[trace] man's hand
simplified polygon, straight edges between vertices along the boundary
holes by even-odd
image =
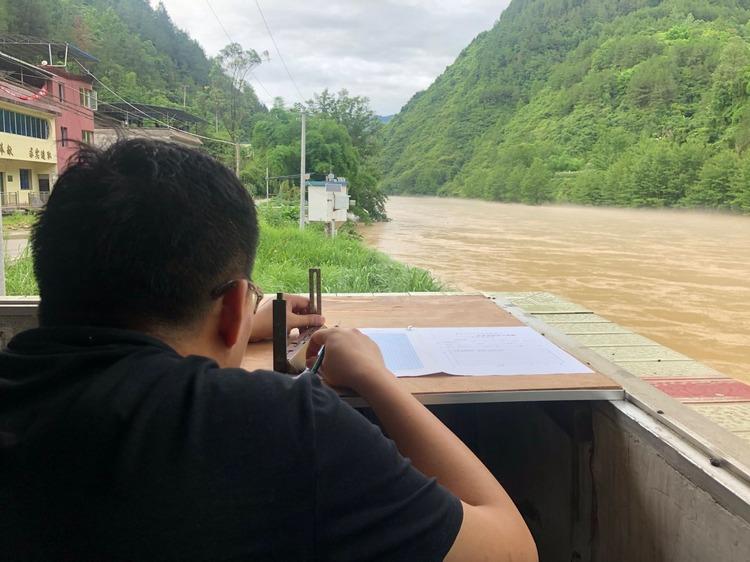
[[[387,370],[381,353],[376,343],[356,329],[346,329],[335,328],[320,330],[314,333],[307,348],[306,355],[306,362],[308,366],[312,365],[321,346],[325,345],[326,350],[321,368],[321,372],[326,382],[333,386],[350,388],[364,396],[368,387],[380,380],[387,379],[395,379],[394,375]]]
[[[323,316],[314,314],[308,314],[309,301],[308,297],[284,294],[284,298],[286,302],[287,313],[286,316],[287,332],[295,328],[302,329],[321,326],[326,322]],[[256,342],[271,339],[273,336],[273,298],[269,298],[263,302],[256,313],[250,338],[250,342]]]

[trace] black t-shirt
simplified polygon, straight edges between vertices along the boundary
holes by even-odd
[[[195,356],[184,358],[160,341],[136,332],[94,328],[40,328],[17,335],[0,355],[0,559],[137,560],[354,560],[423,561],[443,559],[454,541],[463,519],[460,501],[436,482],[420,473],[377,428],[314,377],[218,368],[212,360]]]

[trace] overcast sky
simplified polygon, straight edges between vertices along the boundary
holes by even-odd
[[[327,87],[334,92],[346,87],[352,94],[368,96],[376,113],[383,115],[395,114],[417,91],[427,88],[477,34],[493,25],[510,0],[260,0],[261,7],[288,67],[305,99]],[[254,0],[162,0],[176,25],[185,30],[203,46],[209,56],[215,55],[229,40],[212,13],[209,2],[233,40],[259,52],[268,51],[271,59],[254,72],[267,91],[256,80],[250,79],[261,100],[269,104],[274,96],[281,96],[289,103],[297,102],[299,97],[287,76],[262,21]]]

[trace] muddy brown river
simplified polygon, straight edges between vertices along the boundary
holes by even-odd
[[[559,206],[533,207],[460,199],[391,197],[387,206],[391,222],[361,228],[367,243],[401,261],[430,270],[455,289],[494,291],[545,291],[558,294],[616,322],[725,373],[750,382],[750,217],[688,211],[615,209]]]

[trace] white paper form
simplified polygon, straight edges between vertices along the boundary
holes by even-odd
[[[587,374],[593,371],[529,327],[488,327],[484,328],[424,328],[402,329],[363,329],[362,332],[372,338],[379,346],[389,369],[400,377],[441,373],[474,376],[507,375]]]

